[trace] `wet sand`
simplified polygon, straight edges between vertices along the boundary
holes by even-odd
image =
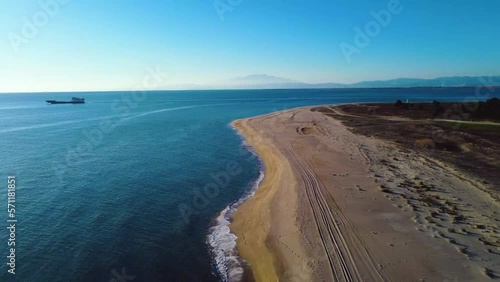
[[[392,143],[352,133],[337,120],[305,107],[237,121],[232,125],[241,132],[266,164],[266,175],[254,196],[242,205],[234,215],[230,229],[238,236],[237,244],[240,254],[250,264],[255,281],[473,281],[486,281],[498,274],[499,269],[498,227],[499,205],[479,189],[480,181],[464,181],[464,176],[449,166],[437,163]],[[475,231],[456,222],[456,212],[468,208],[467,217],[474,221]],[[432,200],[453,205],[455,215],[439,214],[433,209]],[[419,186],[427,187],[423,195]],[[485,239],[490,245],[484,244]]]

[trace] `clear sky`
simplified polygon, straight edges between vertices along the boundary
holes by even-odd
[[[86,90],[125,90],[140,85],[148,67],[157,68],[168,74],[159,87],[166,88],[179,84],[209,84],[240,76],[263,73],[309,83],[330,82],[348,83],[366,80],[406,77],[432,78],[442,76],[500,74],[500,1],[496,0],[401,0],[397,9],[387,9],[391,0],[171,0],[155,1],[129,0],[58,0],[22,1],[0,0],[0,92]],[[355,44],[356,26],[363,30],[374,18],[371,12],[386,10],[392,18],[372,30],[369,44]],[[341,43],[357,49],[347,59]]]

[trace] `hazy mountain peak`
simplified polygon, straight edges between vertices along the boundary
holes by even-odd
[[[297,83],[297,81],[295,81],[285,78],[263,74],[253,74],[248,76],[238,77],[230,80],[230,82],[236,83],[253,84],[267,84],[286,83]]]

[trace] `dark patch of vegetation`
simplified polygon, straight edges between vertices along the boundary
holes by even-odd
[[[435,198],[431,196],[427,195],[422,195],[421,198],[422,202],[429,207],[440,207],[441,205],[441,203]]]
[[[439,118],[444,119],[467,121],[477,121],[481,120],[500,121],[500,99],[496,98],[492,98],[486,101],[474,102],[443,103],[436,100],[431,103],[406,103],[398,100],[393,104],[376,103],[363,105],[345,105],[339,106],[339,109],[349,114],[358,115],[402,116],[415,119]],[[327,107],[316,107],[312,110],[327,113],[332,111]]]
[[[380,185],[379,188],[380,191],[384,193],[393,194],[393,193],[389,188],[384,185]]]
[[[445,113],[445,109],[442,104],[438,101],[434,100],[432,104],[433,104],[434,108],[432,115],[433,118],[440,116]]]
[[[466,218],[462,215],[456,215],[455,217],[454,215],[453,223],[455,224],[459,224],[464,223]]]
[[[481,224],[478,224],[474,226],[476,228],[482,230],[486,229],[486,226],[485,226]]]
[[[454,104],[455,109],[462,109],[462,103],[443,103],[436,101],[432,103],[422,103],[415,107],[408,106],[408,110],[401,106],[406,103],[400,101],[397,105],[393,103],[381,104],[355,104],[334,106],[335,110],[330,106],[317,107],[312,111],[317,111],[342,121],[352,132],[363,135],[375,137],[395,143],[402,149],[418,150],[423,154],[446,164],[450,164],[478,177],[491,189],[490,195],[494,198],[500,200],[500,186],[491,184],[500,183],[500,136],[500,126],[496,124],[483,123],[457,122],[431,119],[434,112],[440,113],[444,107],[445,112],[451,112]],[[498,99],[494,98],[477,104],[485,108],[498,104]],[[415,188],[420,192],[432,190],[426,185],[415,184]],[[382,160],[379,164],[388,166],[393,164],[387,160]],[[391,117],[409,118],[409,120]],[[496,110],[500,113],[500,109]],[[341,112],[345,114],[336,113]]]
[[[477,121],[481,120],[500,121],[500,99],[496,98],[492,98],[486,101],[472,102],[450,103],[442,104],[438,101],[433,101],[434,110],[432,116],[435,118],[441,118],[455,120]]]
[[[491,279],[496,279],[497,277],[493,271],[487,268],[484,268],[484,274]]]
[[[471,104],[467,104],[472,107],[470,109],[473,111],[470,111],[471,116],[475,119],[500,120],[500,99],[496,98],[491,98],[493,99],[490,99],[485,102],[480,102]]]

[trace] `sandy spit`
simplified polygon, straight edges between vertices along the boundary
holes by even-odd
[[[254,196],[239,207],[230,226],[232,232],[238,237],[237,244],[239,253],[250,264],[255,281],[488,281],[493,271],[483,266],[480,259],[464,255],[460,248],[446,240],[446,234],[435,235],[426,223],[418,220],[419,204],[423,210],[425,202],[412,201],[413,209],[407,206],[405,198],[388,195],[382,181],[397,182],[408,176],[435,180],[443,191],[470,191],[472,197],[475,193],[473,188],[456,186],[469,184],[454,180],[451,172],[445,181],[439,181],[434,170],[429,170],[425,163],[418,163],[418,156],[413,156],[411,163],[393,167],[398,172],[390,179],[382,179],[387,169],[377,165],[387,158],[402,160],[409,157],[407,150],[402,150],[395,144],[389,144],[377,139],[354,134],[337,120],[305,107],[232,122],[233,127],[240,131],[263,160],[266,166],[265,177]],[[476,237],[464,239],[477,241]]]

